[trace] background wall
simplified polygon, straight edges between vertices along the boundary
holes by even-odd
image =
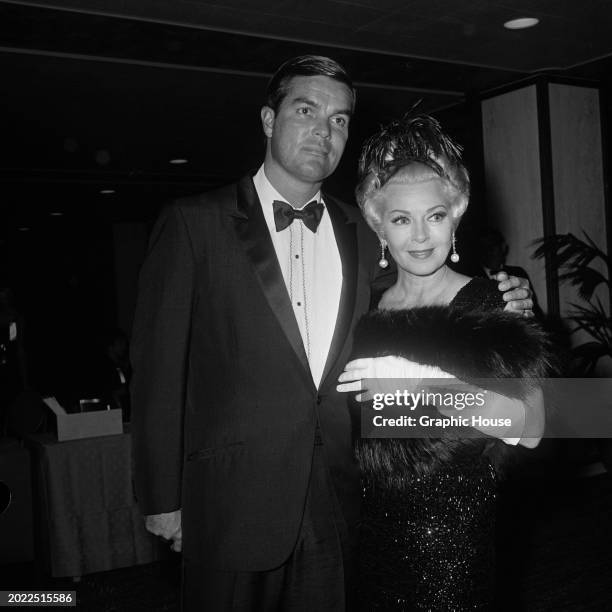
[[[547,295],[544,262],[531,259],[534,248],[533,241],[544,236],[541,173],[536,86],[527,87],[485,100],[482,104],[482,119],[485,186],[488,217],[490,225],[499,229],[504,235],[509,247],[508,264],[521,266],[528,272],[540,303],[546,311]]]

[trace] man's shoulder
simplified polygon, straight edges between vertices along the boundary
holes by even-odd
[[[239,185],[244,179],[239,181],[224,185],[196,194],[178,198],[173,201],[172,205],[180,209],[186,213],[201,212],[208,210],[222,209],[229,207],[235,207],[237,199],[237,192]]]
[[[327,204],[331,204],[337,206],[345,214],[349,221],[359,223],[364,222],[361,212],[356,204],[350,204],[338,197],[331,194],[324,190],[322,194],[324,202]]]
[[[503,271],[507,273],[509,277],[510,276],[515,276],[518,278],[523,278],[528,280],[531,285],[531,281],[526,269],[519,266],[504,266]]]
[[[522,278],[528,278],[526,270],[520,266],[504,265],[503,270],[508,273],[508,275],[516,276]]]

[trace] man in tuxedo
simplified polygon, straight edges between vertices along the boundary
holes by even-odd
[[[349,357],[352,327],[369,306],[371,284],[378,272],[379,245],[357,210],[321,191],[322,181],[335,170],[345,147],[356,95],[347,72],[331,59],[306,55],[286,62],[271,79],[260,118],[267,141],[265,161],[256,174],[216,191],[180,200],[163,212],[151,236],[149,252],[141,273],[132,345],[133,367],[133,426],[136,493],[149,530],[171,541],[173,549],[183,551],[183,607],[187,610],[343,610],[349,606],[355,526],[359,513],[359,477],[353,457],[350,419],[345,399],[334,387]],[[529,307],[528,290],[519,287],[519,278],[505,282],[517,308]]]

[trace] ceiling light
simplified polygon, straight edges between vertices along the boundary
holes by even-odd
[[[18,228],[19,231],[25,232],[30,230],[30,227],[24,226]]]
[[[175,165],[180,165],[188,163],[188,160],[184,158],[176,158],[169,160],[169,163]]]
[[[113,189],[103,189],[98,193],[105,195],[115,194],[117,192]]]
[[[50,213],[50,216],[54,217],[58,217],[63,216],[64,213],[60,211],[55,211]]]
[[[535,18],[530,18],[527,17],[523,18],[519,18],[508,21],[504,23],[504,28],[513,30],[523,29],[535,26],[539,23],[539,19]]]

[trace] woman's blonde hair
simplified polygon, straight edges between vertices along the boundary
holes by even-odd
[[[462,148],[443,132],[437,120],[427,115],[414,115],[408,114],[398,120],[393,121],[367,140],[363,147],[359,162],[359,180],[356,190],[356,198],[366,220],[372,229],[378,233],[381,222],[380,206],[384,201],[384,187],[389,184],[412,184],[436,179],[441,181],[449,199],[456,227],[468,204],[470,187],[469,175],[461,159]]]

